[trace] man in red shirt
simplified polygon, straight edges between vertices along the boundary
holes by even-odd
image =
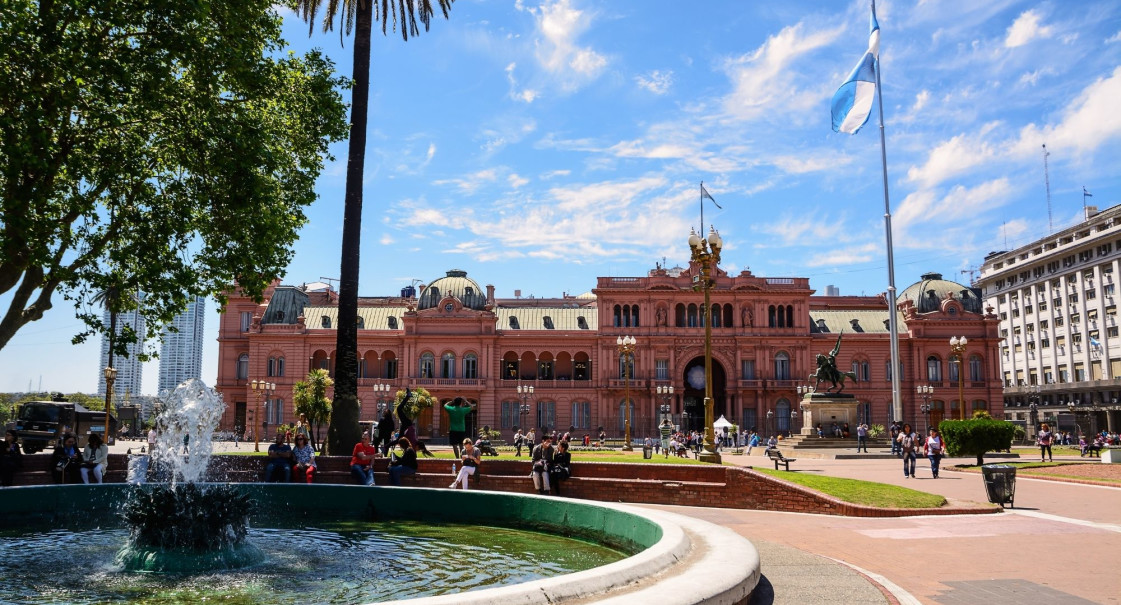
[[[373,461],[377,456],[377,449],[372,446],[370,442],[370,436],[368,432],[364,432],[360,442],[355,445],[352,455],[351,464],[352,475],[358,484],[369,486],[374,485],[374,474],[372,466]]]

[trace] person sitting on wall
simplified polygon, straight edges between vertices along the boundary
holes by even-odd
[[[293,471],[297,482],[302,476],[307,484],[312,484],[317,468],[314,449],[309,443],[308,435],[298,432],[295,434],[295,446],[292,450]]]
[[[549,468],[549,482],[551,483],[554,494],[560,496],[560,490],[561,482],[567,480],[571,475],[571,455],[568,450],[569,445],[567,441],[562,440],[558,447],[558,451],[554,455],[552,464]]]
[[[284,442],[286,438],[285,433],[278,431],[275,437],[275,442],[268,449],[268,461],[265,470],[265,482],[278,482],[282,480],[274,478],[279,471],[284,483],[291,481],[292,448]]]
[[[532,463],[531,472],[531,477],[538,494],[544,494],[550,490],[549,475],[549,469],[553,462],[555,452],[551,444],[552,438],[549,434],[543,436],[541,443],[534,447],[531,456]]]
[[[411,443],[407,438],[401,437],[397,442],[397,447],[390,453],[390,461],[388,470],[390,479],[392,485],[397,486],[401,486],[401,475],[414,475],[418,469],[417,454]]]
[[[107,463],[108,455],[108,446],[104,444],[102,438],[97,433],[91,433],[88,437],[88,443],[83,453],[83,462],[80,467],[80,473],[83,483],[90,484],[89,476],[92,471],[94,482],[99,484],[103,482],[103,473]]]
[[[0,485],[7,487],[13,485],[14,477],[15,473],[22,469],[22,452],[19,444],[15,432],[11,430],[7,430],[5,434],[5,440],[0,445]]]
[[[370,442],[370,434],[367,432],[363,432],[360,442],[355,445],[350,463],[352,476],[357,484],[369,486],[375,485],[374,480],[374,474],[372,466],[374,460],[378,454],[377,449],[372,446]],[[408,437],[402,437],[404,440]]]
[[[71,434],[67,433],[63,435],[61,444],[54,451],[52,455],[52,474],[56,483],[77,482],[78,472],[82,462],[82,455],[77,446],[77,439]]]

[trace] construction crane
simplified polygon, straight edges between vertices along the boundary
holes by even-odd
[[[959,272],[962,274],[969,274],[970,278],[969,286],[974,286],[976,279],[976,275],[978,272],[978,270],[974,268],[970,268],[968,269],[964,269]]]

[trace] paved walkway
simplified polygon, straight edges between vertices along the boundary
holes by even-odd
[[[964,515],[877,519],[856,519],[831,516],[722,509],[660,507],[730,527],[755,542],[763,556],[764,592],[774,591],[772,598],[762,594],[756,603],[889,603],[893,597],[902,603],[1017,605],[1027,602],[1070,603],[1121,603],[1121,578],[1114,553],[1121,552],[1121,489],[1021,478],[1017,480],[1016,508],[999,515]],[[803,472],[862,479],[909,487],[959,500],[986,501],[981,475],[944,470],[937,481],[931,478],[929,465],[918,467],[919,479],[904,479],[898,458],[874,460],[800,460],[791,466]],[[723,457],[729,463],[763,465],[771,464],[763,455]],[[869,597],[861,585],[870,586],[869,578],[884,586],[892,596]],[[806,559],[782,556],[784,547],[821,557]]]

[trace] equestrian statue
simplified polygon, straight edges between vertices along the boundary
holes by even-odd
[[[838,337],[836,345],[832,351],[828,354],[818,354],[816,358],[817,364],[817,370],[808,377],[811,379],[816,379],[814,390],[817,391],[819,385],[824,381],[829,381],[833,385],[825,392],[832,392],[835,388],[838,395],[843,391],[845,378],[850,378],[855,381],[857,375],[853,372],[845,372],[838,369],[836,363],[836,358],[840,350],[842,333]]]

